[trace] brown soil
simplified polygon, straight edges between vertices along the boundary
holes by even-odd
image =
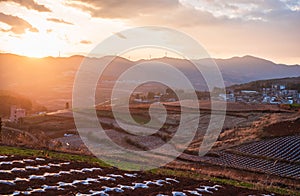
[[[76,186],[68,186],[64,187],[64,190],[48,190],[43,194],[52,195],[74,195],[78,193],[83,193],[88,194],[90,190],[99,191],[104,190],[103,186],[111,187],[115,187],[121,184],[131,186],[137,182],[142,183],[149,180],[152,181],[160,179],[165,179],[173,176],[166,176],[142,172],[134,172],[138,175],[134,178],[124,176],[124,173],[131,173],[113,168],[101,168],[103,169],[90,172],[78,173],[80,172],[72,172],[72,174],[65,174],[58,177],[48,177],[44,180],[31,180],[27,182],[25,181],[16,182],[16,185],[6,185],[0,182],[0,194],[12,194],[15,190],[23,191],[40,188],[44,185],[52,186],[56,186],[58,182],[72,182],[75,180],[83,180],[89,178],[98,178],[99,175],[104,176],[110,174],[123,175],[125,178],[118,178],[114,181],[99,180],[99,182],[91,182],[87,185],[81,184],[76,184]],[[206,185],[211,186],[217,185],[215,183],[208,181],[177,177],[172,177],[180,182],[179,183],[170,181],[170,184],[163,183],[163,186],[153,185],[149,185],[149,188],[138,188],[134,190],[125,190],[123,193],[107,192],[111,195],[149,195],[166,194],[171,195],[173,190],[174,191],[195,190],[195,188]],[[95,165],[79,162],[70,162],[70,165],[63,165],[60,167],[53,166],[49,169],[29,170],[22,172],[13,172],[10,174],[0,174],[0,180],[12,180],[17,177],[22,178],[26,178],[30,175],[42,175],[47,172],[50,173],[56,173],[60,171],[67,171],[71,169],[77,169],[99,167]],[[266,192],[253,190],[220,184],[222,186],[218,191],[213,191],[213,195],[253,195],[266,194]],[[61,163],[66,161],[62,161],[49,159],[25,163],[14,163],[11,165],[1,165],[0,170],[9,170],[13,168],[19,168],[31,165],[35,166],[38,165],[46,165],[49,163]],[[36,159],[33,157],[25,157],[15,156],[13,157],[9,157],[5,159],[1,159],[1,161],[21,160],[24,158]],[[42,193],[36,193],[32,195],[39,195]],[[210,194],[204,194],[205,195],[212,195]]]
[[[267,137],[274,137],[291,135],[300,134],[300,118],[299,118],[295,120],[286,121],[282,122],[278,122],[264,128],[264,136]]]
[[[255,185],[257,189],[268,186],[274,186],[283,188],[287,188],[300,191],[299,180],[284,178],[279,176],[267,174],[259,172],[248,171],[246,170],[235,168],[210,164],[202,162],[192,163],[187,163],[186,161],[176,160],[166,166],[166,167],[174,169],[187,170],[191,170],[200,174],[207,176],[229,179],[251,183]]]

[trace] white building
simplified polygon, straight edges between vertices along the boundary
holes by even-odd
[[[286,88],[286,86],[284,85],[280,85],[279,89],[280,87],[280,90],[285,90]]]
[[[241,90],[241,93],[244,94],[258,94],[258,92],[253,90]]]
[[[269,96],[265,96],[263,99],[262,103],[270,103],[271,99],[271,97]]]
[[[280,104],[281,102],[277,100],[277,98],[276,97],[272,97],[269,103],[272,104]]]
[[[229,94],[222,94],[224,93],[220,94],[219,95],[220,100],[225,101],[231,102],[235,102],[235,97],[233,93]]]
[[[15,106],[11,106],[10,121],[16,123],[17,123],[19,119],[24,117],[26,116],[26,112],[25,109],[19,108],[18,108]]]

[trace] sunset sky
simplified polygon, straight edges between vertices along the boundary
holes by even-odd
[[[217,0],[147,0],[143,1],[137,0],[58,0],[0,0],[0,53],[11,53],[33,57],[55,56],[86,55],[99,43],[107,37],[129,28],[134,27],[151,25],[169,27],[190,35],[205,47],[212,57],[219,58],[225,58],[236,56],[251,55],[268,59],[278,63],[295,64],[300,64],[300,0],[229,0],[225,1]],[[132,57],[136,59],[145,57]]]

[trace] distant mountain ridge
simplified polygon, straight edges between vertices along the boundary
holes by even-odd
[[[24,95],[43,104],[48,107],[48,103],[55,101],[55,107],[64,106],[66,101],[70,101],[72,96],[72,91],[74,79],[77,71],[82,61],[86,57],[77,55],[69,57],[47,57],[39,59],[32,58],[10,54],[0,54],[0,90],[10,90]],[[245,83],[258,80],[262,80],[278,78],[295,77],[300,76],[300,65],[294,65],[290,66],[282,64],[277,64],[267,60],[251,56],[246,56],[242,57],[235,57],[228,59],[214,59],[221,72],[226,86]],[[124,71],[137,63],[157,61],[167,63],[181,70],[191,81],[195,85],[197,90],[203,90],[204,86],[204,81],[200,73],[198,73],[189,61],[185,60],[166,57],[148,60],[133,61],[120,57],[116,57],[114,61],[109,66],[103,79],[108,80],[115,80]],[[99,58],[86,58],[93,64],[102,64],[107,61],[107,57]],[[205,67],[206,59],[195,60],[199,66]]]
[[[215,60],[219,67],[223,75],[225,81],[232,82],[232,84],[239,84],[259,80],[266,79],[270,79],[290,77],[295,77],[300,76],[300,65],[293,65],[277,64],[271,61],[251,56],[250,55],[242,57],[235,57],[228,59],[217,59]]]
[[[220,72],[221,72],[226,86],[230,86],[236,84],[240,84],[258,80],[270,79],[291,77],[295,77],[300,76],[300,65],[293,65],[277,64],[271,61],[247,55],[243,57],[234,57],[227,59],[214,59],[219,68]],[[195,72],[196,70],[191,68],[191,66],[189,66],[190,62],[186,60],[163,57],[165,58],[153,59],[155,60],[170,64],[180,69],[193,81],[197,80],[200,76]],[[205,65],[208,59],[200,59],[194,61],[200,66]],[[149,61],[148,59],[143,61]]]

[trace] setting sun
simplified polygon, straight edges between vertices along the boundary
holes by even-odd
[[[142,6],[127,2],[116,5],[101,1],[97,2],[76,0],[62,0],[50,1],[32,0],[22,6],[20,1],[12,0],[0,1],[1,12],[0,19],[0,50],[4,52],[36,57],[55,56],[87,55],[94,47],[106,38],[116,33],[131,27],[153,25],[158,25],[170,27],[188,34],[204,46],[213,57],[220,58],[226,58],[234,56],[252,55],[262,57],[283,63],[293,64],[300,63],[298,37],[299,3],[277,0],[279,4],[262,2],[248,5],[248,2],[232,3],[232,8],[224,3],[211,3],[204,1],[188,1],[184,0],[171,2],[160,1],[158,5],[153,2],[148,5]],[[273,9],[283,17],[276,18],[271,14]],[[169,10],[161,7],[159,5],[170,7],[171,16]]]
[[[300,0],[73,0],[0,0],[0,195],[82,195],[177,196],[206,195],[218,196],[249,195],[299,195],[300,185]]]
[[[26,32],[26,33],[21,40],[19,39],[14,40],[12,45],[11,46],[11,50],[14,50],[14,53],[30,57],[39,57],[37,58],[48,56],[58,56],[59,54],[59,50],[63,50],[65,45],[53,36],[42,33],[38,33]]]

